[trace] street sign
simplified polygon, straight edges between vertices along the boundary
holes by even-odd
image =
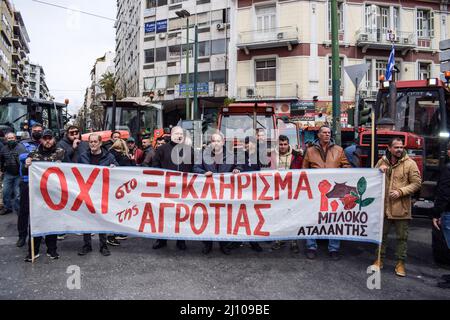
[[[203,83],[198,83],[197,86],[197,94],[200,96],[208,96],[210,92],[209,91],[209,84],[210,83],[207,82]],[[190,83],[187,90],[186,89],[186,84],[179,84],[179,96],[182,97],[186,95],[186,91],[188,91],[190,97],[192,97],[194,92],[194,84]]]
[[[295,111],[306,110],[315,111],[315,103],[313,102],[307,102],[297,101],[299,102],[295,102],[291,103],[291,111],[297,110]]]
[[[156,33],[167,32],[167,19],[165,20],[160,20],[156,22]]]
[[[364,63],[362,64],[353,65],[349,66],[345,66],[344,69],[347,74],[350,78],[352,82],[355,86],[358,89],[359,85],[369,69],[369,65],[368,63]]]
[[[154,21],[152,22],[145,23],[145,33],[154,33],[156,29],[155,30],[156,24]]]

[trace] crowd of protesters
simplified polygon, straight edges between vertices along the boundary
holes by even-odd
[[[100,134],[91,133],[87,142],[82,140],[79,128],[75,126],[68,127],[63,138],[58,143],[51,129],[46,131],[42,125],[36,123],[31,129],[31,138],[18,142],[14,133],[10,132],[5,135],[4,142],[0,146],[0,165],[3,178],[3,206],[0,215],[16,212],[18,216],[18,247],[23,247],[28,239],[28,253],[24,261],[31,261],[32,246],[29,235],[29,202],[28,169],[33,162],[40,161],[77,163],[111,167],[122,166],[137,166],[150,167],[201,174],[207,177],[220,173],[238,174],[242,172],[257,171],[266,169],[279,170],[330,168],[349,168],[357,166],[358,160],[354,148],[344,149],[334,143],[329,126],[322,126],[318,131],[317,140],[309,143],[305,150],[294,150],[287,136],[279,135],[276,148],[267,148],[267,133],[261,129],[256,132],[255,136],[246,137],[244,143],[244,159],[239,159],[234,151],[227,148],[223,134],[219,132],[212,133],[204,147],[200,161],[194,161],[193,151],[188,162],[173,158],[174,149],[181,146],[175,153],[176,157],[183,158],[186,148],[193,148],[182,127],[173,127],[169,135],[150,138],[145,136],[138,144],[134,137],[123,139],[120,132],[113,131],[108,142],[103,143]],[[390,141],[386,153],[375,166],[385,173],[386,180],[385,209],[383,228],[383,241],[379,251],[375,252],[376,259],[373,265],[382,270],[386,252],[387,238],[391,227],[395,227],[397,244],[395,274],[402,277],[406,276],[406,269],[408,230],[411,219],[411,196],[421,188],[421,176],[416,163],[408,155],[400,138],[395,138]],[[443,170],[437,189],[433,223],[435,227],[442,230],[450,249],[450,142],[448,148],[448,163]],[[118,246],[121,240],[127,239],[126,235],[116,235],[99,234],[100,253],[105,256],[112,254],[107,246]],[[58,259],[56,235],[45,236],[48,256],[52,259]],[[307,239],[305,247],[306,258],[313,260],[317,258],[317,242],[313,239]],[[328,246],[329,256],[334,260],[340,260],[340,240],[330,240]],[[92,234],[83,234],[83,246],[77,254],[84,256],[92,251]],[[218,242],[221,253],[228,255],[244,244],[238,242],[230,243]],[[34,257],[38,258],[42,237],[34,238]],[[205,240],[202,251],[206,255],[212,251],[213,242]],[[154,242],[153,249],[160,249],[167,246],[167,240],[159,239]],[[283,241],[274,241],[270,250],[277,250],[287,244]],[[177,240],[176,247],[180,250],[187,250],[185,240]],[[290,241],[290,247],[293,252],[299,253],[298,241]],[[263,251],[262,247],[256,242],[250,242],[251,249],[258,252]],[[438,285],[445,288],[450,287],[450,277],[444,277],[444,282]]]

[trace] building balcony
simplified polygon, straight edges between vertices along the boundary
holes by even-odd
[[[237,47],[244,50],[247,55],[250,50],[259,49],[281,47],[288,47],[289,50],[292,50],[292,46],[300,43],[299,34],[299,29],[295,26],[290,26],[286,27],[282,27],[264,30],[257,30],[242,32],[239,35],[237,43]]]
[[[409,32],[397,31],[392,34],[393,41],[390,40],[390,34],[381,29],[374,29],[360,28],[356,33],[356,42],[357,46],[362,48],[362,52],[366,53],[368,49],[375,49],[390,50],[393,43],[397,51],[398,50],[401,51],[404,56],[409,50],[414,49],[417,45],[417,41],[416,36],[414,32]]]
[[[239,86],[237,89],[237,100],[243,101],[248,100],[259,100],[263,99],[270,100],[289,100],[298,99],[299,95],[299,89],[297,83],[291,83],[287,84],[263,84],[244,86]]]

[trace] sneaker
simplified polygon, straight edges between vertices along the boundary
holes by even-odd
[[[92,251],[92,247],[87,245],[84,245],[78,253],[79,256],[83,256],[87,254]]]
[[[111,254],[108,248],[106,246],[101,248],[100,249],[100,253],[104,256],[110,256]]]
[[[28,254],[24,260],[26,262],[32,262],[32,258],[30,254]],[[40,257],[40,254],[37,254],[34,256],[35,260]]]
[[[316,259],[317,255],[317,254],[316,250],[311,249],[307,249],[305,254],[307,258],[307,259],[312,260]]]
[[[65,234],[59,234],[61,235],[57,235],[57,240],[65,240]]]
[[[19,238],[16,244],[17,247],[22,247],[24,246],[26,242],[26,238]]]
[[[340,258],[340,255],[338,251],[331,251],[333,252],[329,252],[329,254],[330,258],[334,261],[336,261],[340,260],[341,256]]]
[[[117,235],[116,234],[115,239],[120,240],[127,240],[128,238],[128,236],[126,235]]]
[[[110,235],[107,239],[107,244],[111,245],[112,246],[119,246],[120,244],[120,243],[115,237],[111,236]]]
[[[47,256],[50,257],[51,260],[54,260],[59,259],[60,255],[59,257],[59,254],[55,251],[51,252],[47,252]]]
[[[273,250],[278,250],[282,248],[285,244],[285,242],[283,241],[275,241],[275,242],[271,248]]]
[[[299,247],[297,241],[292,241],[291,244],[290,248],[292,252],[293,251],[294,253],[298,253],[300,252]]]

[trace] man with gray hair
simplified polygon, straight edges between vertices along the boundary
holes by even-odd
[[[179,126],[174,126],[171,131],[171,141],[163,145],[157,149],[152,160],[152,167],[182,172],[192,172],[192,169],[194,161],[194,153],[192,147],[185,145],[185,135],[183,129]],[[153,249],[159,249],[165,247],[167,244],[167,240],[159,239],[153,244]],[[177,248],[181,250],[186,250],[186,245],[184,240],[177,240]]]
[[[211,135],[210,144],[204,149],[202,160],[200,164],[195,164],[193,170],[196,173],[203,174],[207,177],[211,177],[215,174],[220,173],[232,172],[235,174],[242,172],[242,167],[235,164],[234,154],[228,152],[224,146],[224,138],[222,133],[216,132]],[[212,249],[213,241],[204,241],[203,254],[209,254]],[[231,254],[226,242],[219,242],[221,252],[227,255]]]

